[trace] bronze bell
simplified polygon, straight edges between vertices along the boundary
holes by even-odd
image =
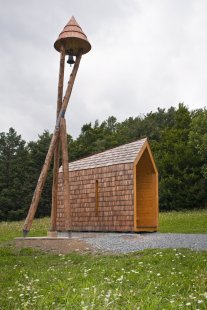
[[[73,57],[74,56],[69,54],[69,56],[67,62],[69,65],[70,63],[70,66],[74,64],[75,62]]]

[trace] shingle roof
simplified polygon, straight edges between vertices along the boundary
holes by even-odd
[[[127,163],[135,162],[134,161],[135,159],[144,144],[147,140],[146,138],[139,140],[131,143],[125,144],[115,148],[87,157],[70,163],[69,165],[69,169],[70,171],[87,169],[91,168],[108,166],[116,164]]]

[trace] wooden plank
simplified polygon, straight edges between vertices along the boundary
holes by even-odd
[[[95,180],[95,215],[98,216],[99,202],[99,193],[98,180]]]
[[[147,142],[141,156],[137,157],[134,166],[134,182],[136,182],[136,186],[134,183],[134,218],[135,226],[134,231],[151,231],[150,229],[158,224],[157,218],[158,208],[157,209],[158,202],[158,198],[157,193],[158,195],[157,184],[158,181],[157,176],[157,171],[154,166],[153,158],[150,156],[148,143]]]
[[[57,201],[58,181],[59,161],[59,138],[54,152],[54,159],[53,176],[52,197],[51,219],[51,226],[50,231],[56,231],[57,227],[56,218],[57,220]],[[62,103],[63,91],[64,77],[65,57],[65,51],[64,47],[61,47],[60,59],[59,74],[58,90],[57,103],[57,108],[56,117],[58,118]]]

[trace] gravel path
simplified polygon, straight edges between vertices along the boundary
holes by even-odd
[[[72,238],[77,238],[84,241],[99,250],[112,252],[119,253],[127,253],[146,249],[151,248],[189,248],[195,250],[207,250],[207,234],[185,234],[163,233],[149,233],[141,234],[119,233],[72,233]]]

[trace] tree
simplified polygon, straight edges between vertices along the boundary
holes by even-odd
[[[10,220],[22,218],[26,211],[25,198],[27,192],[28,178],[28,153],[25,147],[25,141],[21,139],[21,135],[17,135],[16,131],[12,128],[10,128],[8,133],[0,133],[0,194],[0,220],[6,219]]]

